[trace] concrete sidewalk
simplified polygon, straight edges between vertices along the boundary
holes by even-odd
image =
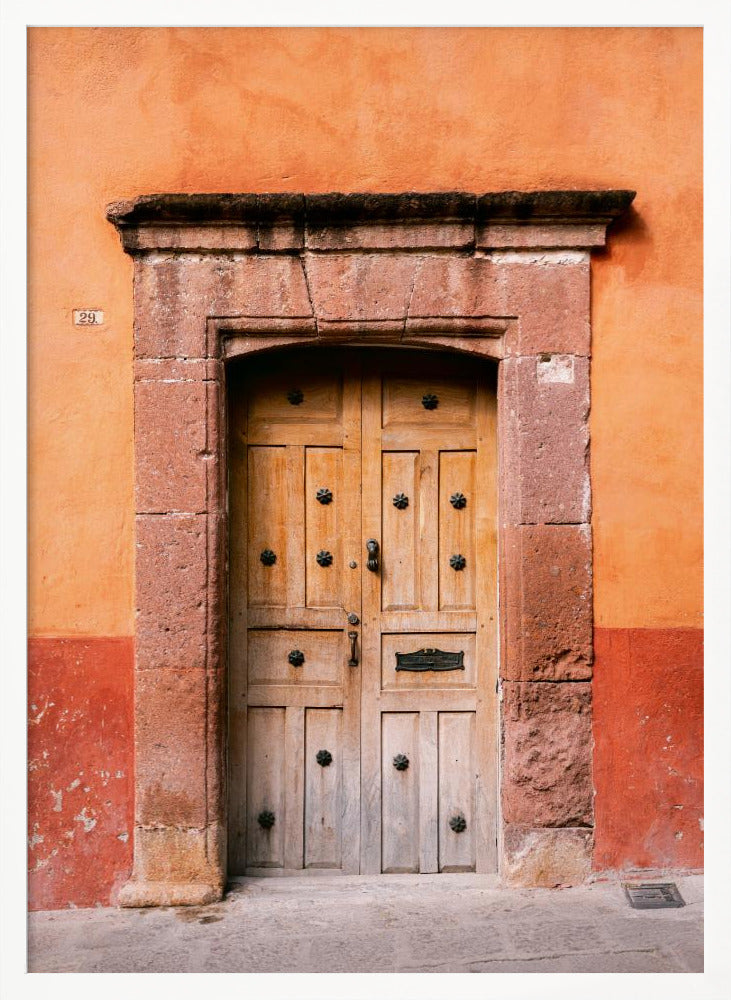
[[[204,907],[125,910],[97,909],[41,912],[29,915],[29,972],[703,972],[703,879],[700,875],[651,879],[676,882],[687,905],[681,909],[632,910],[618,881],[561,890],[520,890],[500,888],[494,876],[445,874],[422,876],[303,877],[241,880],[233,885],[223,902]]]

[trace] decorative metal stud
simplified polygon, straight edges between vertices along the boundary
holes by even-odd
[[[409,760],[407,756],[403,754],[397,754],[393,759],[393,765],[398,771],[402,771],[406,770],[409,766]]]
[[[422,404],[426,410],[433,410],[437,408],[439,400],[436,394],[431,393],[423,394],[422,400]]]
[[[400,492],[394,496],[392,501],[394,505],[397,509],[402,510],[408,507],[409,502],[409,498],[404,493]]]
[[[464,817],[462,814],[458,814],[450,818],[449,823],[450,828],[456,833],[460,833],[464,831],[467,825]]]
[[[288,662],[294,667],[298,667],[302,666],[305,661],[305,657],[303,652],[297,649],[296,649],[289,652],[288,657]]]
[[[467,500],[465,496],[460,492],[454,492],[450,497],[450,502],[452,506],[456,509],[462,509],[467,505]]]
[[[319,750],[316,755],[316,761],[321,767],[325,767],[329,766],[333,759],[331,753],[327,750]]]
[[[464,556],[460,554],[456,554],[451,556],[449,562],[451,567],[456,571],[460,571],[464,569],[466,565],[466,560]]]
[[[296,388],[290,390],[287,394],[287,398],[291,405],[296,406],[300,405],[304,399],[304,395],[301,389]]]
[[[257,819],[260,826],[264,829],[269,829],[275,824],[275,816],[273,812],[267,810],[260,812]]]
[[[276,561],[276,556],[274,552],[270,549],[266,549],[261,552],[260,556],[260,560],[265,566],[269,566],[273,565]]]
[[[316,495],[316,499],[319,503],[323,505],[327,505],[332,502],[333,496],[331,490],[326,487],[324,487],[317,490]]]
[[[322,567],[328,567],[332,564],[333,560],[333,556],[328,550],[322,550],[316,554],[316,559],[317,563]]]

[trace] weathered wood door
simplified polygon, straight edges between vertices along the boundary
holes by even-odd
[[[230,713],[229,866],[232,873],[283,874],[299,871],[391,872],[488,871],[496,868],[496,496],[495,373],[471,359],[406,351],[333,350],[275,354],[253,360],[230,372]]]

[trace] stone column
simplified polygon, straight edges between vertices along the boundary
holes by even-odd
[[[581,883],[590,872],[593,841],[593,801],[591,713],[592,639],[592,556],[589,463],[589,251],[556,249],[545,251],[505,250],[492,253],[496,268],[503,273],[508,312],[520,316],[519,328],[500,367],[501,598],[502,780],[502,875],[509,884],[548,886]],[[578,226],[572,240],[578,244],[587,235]]]

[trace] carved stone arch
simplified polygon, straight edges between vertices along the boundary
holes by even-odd
[[[306,344],[386,344],[466,351],[498,362],[499,474],[500,681],[502,688],[501,799],[501,875],[515,885],[550,885],[580,882],[590,871],[593,823],[591,754],[592,591],[589,463],[590,251],[604,245],[606,228],[633,200],[629,191],[375,195],[154,195],[112,205],[107,212],[134,261],[136,585],[135,831],[133,876],[121,892],[122,905],[200,904],[220,898],[226,880],[225,709],[225,584],[226,510],[223,423],[226,361],[265,349]]]

